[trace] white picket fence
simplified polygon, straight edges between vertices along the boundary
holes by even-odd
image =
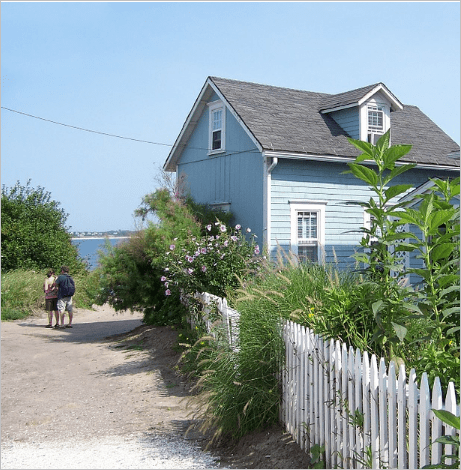
[[[387,369],[383,358],[378,361],[375,355],[369,356],[334,340],[324,341],[307,328],[292,322],[286,322],[284,330],[286,349],[286,366],[283,376],[282,420],[296,441],[306,450],[317,444],[325,447],[326,468],[388,468],[417,469],[429,464],[439,464],[442,454],[451,454],[452,447],[432,442],[444,434],[454,435],[455,429],[444,425],[430,409],[446,409],[459,417],[459,407],[456,402],[454,384],[450,383],[444,401],[438,377],[430,392],[426,373],[422,376],[419,388],[416,383],[416,375],[413,368],[407,378],[405,368],[402,364],[397,373],[395,365],[392,361]]]
[[[386,370],[384,358],[378,359],[333,340],[326,341],[307,328],[288,320],[283,327],[286,348],[285,367],[281,373],[282,389],[281,420],[296,442],[307,452],[316,444],[324,447],[325,468],[386,468],[415,469],[440,462],[443,454],[452,454],[452,447],[433,442],[442,435],[454,435],[457,431],[441,422],[430,409],[444,409],[459,417],[460,412],[453,383],[450,383],[444,400],[438,377],[431,391],[425,373],[418,388],[414,368],[407,377],[403,364],[397,369],[392,361]],[[233,347],[238,348],[238,311],[227,307],[227,300],[205,293],[195,295],[204,305],[204,318],[209,332],[213,327],[208,315],[212,309],[217,309],[226,327],[228,341]]]

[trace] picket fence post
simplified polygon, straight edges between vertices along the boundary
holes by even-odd
[[[397,387],[395,367],[394,361],[391,361],[389,365],[388,378],[388,419],[389,441],[388,456],[389,454],[389,468],[393,469],[398,468],[397,457],[397,419],[396,421],[397,413]]]
[[[436,465],[441,461],[442,451],[442,444],[435,442],[438,438],[442,436],[442,421],[438,419],[432,411],[431,412],[432,429],[431,436],[432,447],[431,452],[431,464]],[[443,401],[442,394],[441,385],[439,377],[435,377],[432,393],[432,409],[438,410],[442,409]]]

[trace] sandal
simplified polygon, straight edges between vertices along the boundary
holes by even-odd
[[[66,328],[72,328],[72,325],[67,325]]]
[[[55,328],[59,328],[59,324],[57,324],[53,327]]]
[[[48,324],[50,325],[46,325],[46,328],[52,328],[52,324]]]

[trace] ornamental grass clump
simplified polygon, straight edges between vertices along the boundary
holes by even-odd
[[[215,322],[210,335],[199,339],[194,346],[197,352],[196,364],[200,372],[200,377],[195,387],[197,394],[191,398],[197,410],[195,417],[201,421],[201,432],[210,431],[214,433],[210,444],[224,438],[237,439],[255,430],[262,429],[278,421],[280,393],[278,379],[284,347],[280,326],[280,314],[275,310],[269,311],[262,315],[259,309],[248,309],[241,313],[239,324],[239,337],[238,348],[225,341],[225,329],[222,322]],[[197,346],[204,342],[203,348]]]

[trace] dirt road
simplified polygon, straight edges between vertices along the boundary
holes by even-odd
[[[194,408],[187,408],[191,385],[174,370],[180,355],[173,349],[178,333],[170,327],[143,326],[140,313],[116,313],[110,306],[96,307],[95,311],[77,309],[72,329],[46,329],[46,315],[1,324],[1,437],[2,441],[1,468],[58,468],[164,468],[308,468],[308,456],[279,425],[247,436],[237,443],[228,443],[210,453],[202,450],[208,441],[197,432],[184,435],[191,422],[190,415]]]
[[[2,464],[4,455],[21,444],[39,448],[55,442],[65,453],[76,443],[100,441],[109,438],[131,438],[142,439],[156,435],[174,436],[184,438],[184,433],[190,423],[184,399],[187,394],[187,386],[172,369],[178,357],[172,349],[177,333],[169,327],[156,328],[156,335],[150,334],[154,327],[141,326],[142,314],[117,313],[105,306],[94,311],[76,310],[73,329],[47,329],[45,315],[14,322],[1,322],[1,352],[2,408],[1,412]],[[133,330],[127,344],[125,335],[104,339],[110,335],[119,335]]]

